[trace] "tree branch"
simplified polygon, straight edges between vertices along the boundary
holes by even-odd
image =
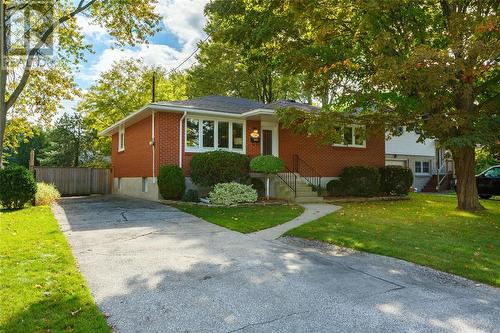
[[[49,27],[44,33],[36,45],[28,54],[27,59],[23,73],[19,83],[9,98],[6,103],[6,112],[12,107],[19,97],[26,85],[30,76],[30,72],[32,68],[33,64],[34,58],[41,48],[46,42],[53,33],[57,27],[80,13],[84,11],[94,4],[98,0],[91,0],[86,4],[84,4],[85,0],[81,0],[76,8],[71,12],[65,15],[60,18]]]

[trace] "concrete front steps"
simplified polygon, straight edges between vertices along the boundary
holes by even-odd
[[[276,177],[275,181],[277,182],[277,196],[278,198],[299,203],[321,203],[324,201],[323,197],[319,196],[317,192],[313,191],[311,185],[308,183],[301,177],[297,175],[297,187],[296,196],[294,193],[282,180]]]

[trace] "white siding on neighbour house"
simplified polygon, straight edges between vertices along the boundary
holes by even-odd
[[[400,136],[395,136],[385,142],[385,153],[388,154],[409,155],[420,156],[435,156],[436,152],[435,140],[425,140],[425,142],[417,142],[419,135],[414,132],[405,132]]]

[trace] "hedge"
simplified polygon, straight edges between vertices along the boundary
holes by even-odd
[[[381,191],[386,194],[391,195],[404,195],[408,194],[413,182],[413,174],[411,169],[400,166],[386,166],[379,169],[381,177]]]
[[[347,167],[343,170],[339,180],[330,181],[327,185],[327,188],[330,194],[334,196],[352,196],[371,197],[380,193],[380,177],[379,170],[373,167],[359,166],[354,166],[350,167]]]
[[[223,151],[219,150],[194,155],[190,162],[190,175],[192,180],[196,185],[208,187],[212,187],[219,183],[240,182],[244,182],[248,179],[249,171],[249,158],[245,155],[233,152]]]

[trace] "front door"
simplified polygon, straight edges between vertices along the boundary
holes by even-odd
[[[273,155],[273,130],[269,129],[263,129],[262,132],[262,155]]]

